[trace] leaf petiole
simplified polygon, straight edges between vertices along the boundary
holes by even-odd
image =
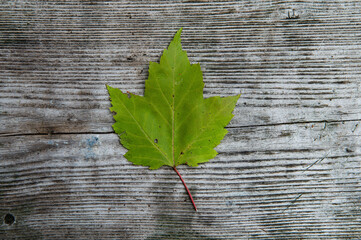
[[[184,186],[187,192],[194,207],[195,211],[197,211],[197,208],[194,201],[192,196],[185,182],[180,174],[176,168],[177,167],[173,167],[173,168],[178,175]]]

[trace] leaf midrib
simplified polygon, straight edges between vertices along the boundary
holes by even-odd
[[[172,105],[172,157],[173,167],[175,167],[175,154],[174,147],[175,129],[175,76],[174,78],[175,72],[175,68],[176,67],[172,68],[172,78],[173,82],[172,95],[173,104]],[[175,51],[173,62],[174,64],[175,62],[177,51]]]

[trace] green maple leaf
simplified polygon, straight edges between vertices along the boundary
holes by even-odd
[[[124,156],[134,164],[148,166],[152,169],[156,169],[164,165],[173,167],[181,179],[196,209],[195,205],[188,189],[176,168],[179,164],[186,164],[190,166],[196,166],[200,163],[204,163],[215,157],[217,153],[214,149],[228,132],[224,127],[229,123],[233,116],[232,112],[240,95],[227,97],[213,97],[203,99],[203,84],[202,72],[199,64],[190,64],[186,52],[182,50],[180,37],[182,28],[175,35],[168,48],[164,50],[160,63],[150,62],[148,79],[145,83],[145,92],[143,97],[128,92],[124,93],[118,89],[107,86],[112,105],[111,112],[117,112],[114,116],[115,122],[113,129],[119,136],[121,143],[128,151]]]

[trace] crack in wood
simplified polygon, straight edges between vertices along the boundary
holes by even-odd
[[[244,128],[263,127],[270,127],[274,126],[291,125],[307,124],[318,123],[326,123],[324,124],[333,123],[352,122],[357,121],[355,122],[361,121],[361,119],[349,119],[345,120],[323,120],[311,121],[293,122],[273,123],[267,124],[263,124],[240,126],[227,126],[226,129],[239,129]],[[25,136],[32,136],[51,135],[63,135],[70,134],[68,135],[75,134],[108,134],[115,133],[112,131],[96,132],[90,131],[88,132],[49,132],[27,133],[2,133],[1,132],[0,137],[4,137]],[[356,124],[354,130],[353,128],[353,132],[354,132],[358,125],[359,124]]]

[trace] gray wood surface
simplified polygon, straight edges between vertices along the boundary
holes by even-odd
[[[0,239],[361,239],[361,147],[361,58],[361,0],[322,0],[286,1],[273,0],[231,1],[76,1],[45,1],[9,0],[0,2],[0,210]],[[235,116],[228,127],[229,133],[217,148],[220,155],[197,168],[178,167],[195,198],[199,212],[194,211],[182,184],[173,170],[166,167],[152,171],[140,166],[134,166],[123,157],[125,153],[111,127],[113,121],[105,83],[138,94],[143,94],[149,61],[157,61],[179,27],[183,27],[182,43],[191,61],[200,63],[204,74],[205,96],[242,94],[234,112]]]

